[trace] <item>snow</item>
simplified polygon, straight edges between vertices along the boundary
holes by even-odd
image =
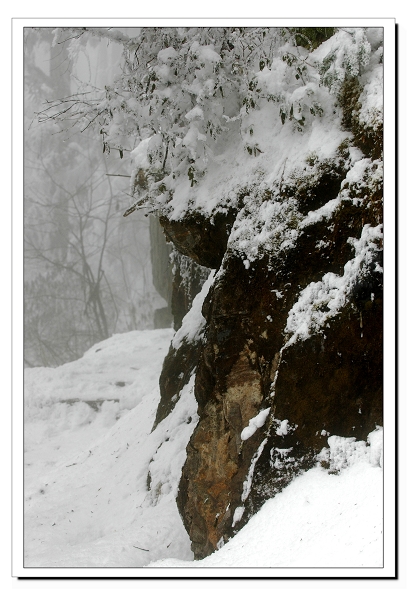
[[[329,436],[327,441],[329,446],[329,453],[330,469],[332,472],[341,471],[345,467],[353,465],[366,455],[366,441],[357,441],[355,437],[350,437],[346,438],[337,436]],[[373,459],[374,466],[380,464]],[[325,456],[323,449],[321,453]]]
[[[54,369],[40,368],[26,370],[25,467],[25,566],[30,567],[46,566],[53,567],[139,567],[160,556],[171,555],[192,559],[189,540],[177,511],[175,499],[182,466],[185,460],[185,447],[197,422],[196,403],[193,393],[193,377],[183,391],[173,412],[151,433],[159,398],[158,378],[173,330],[154,330],[117,335],[90,349],[81,360]],[[120,397],[118,402],[104,401],[97,412],[85,403],[96,393],[98,399],[116,394]],[[126,382],[125,388],[114,388],[115,380]],[[66,397],[77,400],[71,404],[66,403]]]
[[[309,225],[315,224],[316,223],[324,218],[329,219],[333,214],[340,202],[340,198],[336,198],[329,201],[318,209],[310,212],[300,221],[299,227],[302,229]]]
[[[359,567],[379,567],[382,563],[382,429],[378,428],[368,436],[367,443],[327,434],[327,445],[320,457],[330,470],[319,465],[297,478],[276,497],[268,501],[229,543],[219,543],[219,550],[204,560],[194,563],[189,540],[176,506],[176,496],[187,444],[198,420],[193,376],[183,391],[172,413],[151,432],[159,399],[158,379],[162,362],[173,334],[173,330],[149,330],[116,335],[91,348],[80,360],[55,368],[25,369],[25,563],[26,567],[160,567]],[[264,439],[253,459],[241,496],[242,503],[234,512],[234,525],[242,519],[257,460],[268,439]],[[293,427],[283,420],[275,425],[282,437]],[[268,413],[266,408],[255,417],[253,425],[259,426]],[[97,411],[86,403],[95,399],[99,400]],[[280,449],[278,453],[289,453],[290,449]]]
[[[251,437],[255,433],[257,429],[263,426],[268,416],[270,411],[270,407],[265,409],[264,409],[258,413],[255,417],[249,420],[249,425],[242,430],[241,435],[241,440],[244,441]]]
[[[150,141],[153,137],[149,137],[141,141],[134,150],[130,153],[130,157],[136,169],[149,169],[149,164],[148,153]]]
[[[356,162],[352,168],[348,172],[343,184],[347,182],[350,183],[357,183],[362,181],[365,172],[371,163],[371,160],[365,158]]]
[[[281,421],[277,419],[273,421],[275,422],[277,426],[275,431],[278,436],[282,436],[283,437],[296,428],[298,426],[290,426],[288,420],[286,419]]]
[[[215,52],[211,46],[200,46],[197,50],[197,52],[201,61],[206,62],[213,64],[217,63],[222,61],[222,58]]]
[[[170,63],[178,56],[178,52],[172,47],[167,48],[160,51],[159,52],[157,56],[158,60],[164,63]]]
[[[65,364],[56,368],[34,368],[25,370],[25,424],[38,420],[51,420],[55,414],[55,404],[65,405],[66,416],[70,414],[74,401],[102,401],[99,409],[103,411],[103,402],[110,401],[117,405],[114,412],[119,415],[137,405],[146,394],[152,390],[155,385],[161,364],[164,358],[173,332],[169,329],[157,330],[134,331],[123,334],[115,334],[110,338],[95,345],[84,354],[79,360]],[[89,414],[98,415],[89,406]]]
[[[185,115],[185,117],[188,121],[199,120],[203,120],[204,116],[202,108],[198,106],[195,106],[194,108]]]
[[[245,502],[250,492],[254,474],[255,467],[258,460],[262,452],[267,441],[267,437],[261,443],[251,462],[247,478],[243,484],[243,489],[241,497],[242,502]]]
[[[245,509],[245,507],[244,506],[240,506],[235,509],[235,510],[233,518],[232,527],[233,527],[242,519]]]

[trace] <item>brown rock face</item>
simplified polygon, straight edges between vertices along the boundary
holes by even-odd
[[[322,431],[365,439],[369,432],[382,423],[382,309],[380,291],[373,279],[366,291],[370,298],[360,303],[353,302],[334,320],[326,331],[284,349],[284,328],[288,312],[298,294],[298,282],[286,288],[280,286],[277,295],[265,270],[260,267],[256,275],[244,278],[248,293],[229,304],[234,285],[231,268],[242,264],[234,260],[227,269],[231,277],[213,288],[212,301],[207,306],[208,326],[198,365],[195,391],[199,406],[200,421],[190,441],[179,489],[178,506],[191,537],[193,550],[199,559],[213,552],[221,540],[232,536],[268,498],[276,494],[299,472],[312,466],[316,455],[327,443]],[[241,432],[260,411],[270,407],[268,419],[249,439],[241,441]],[[244,486],[255,458],[256,464],[250,491],[243,502]],[[233,525],[234,510],[244,504],[246,511],[241,521]],[[288,421],[288,431],[283,435],[276,433],[279,423]],[[259,446],[265,441],[258,459]],[[266,313],[273,313],[269,322]]]
[[[382,298],[380,248],[374,251],[374,258],[353,284],[343,307],[320,328],[290,345],[286,326],[289,313],[306,287],[321,281],[327,272],[343,277],[346,264],[355,256],[351,239],[358,241],[366,225],[374,227],[381,223],[382,198],[380,182],[371,181],[367,175],[361,185],[341,183],[347,174],[346,153],[342,152],[332,164],[324,163],[314,169],[311,178],[279,185],[278,194],[264,193],[262,199],[294,203],[297,212],[287,220],[289,230],[297,228],[294,244],[284,251],[267,246],[247,268],[240,252],[234,248],[233,235],[227,244],[229,232],[226,218],[210,232],[211,222],[198,223],[196,219],[177,224],[161,222],[181,252],[208,266],[221,268],[203,306],[206,328],[203,340],[192,349],[186,345],[178,350],[180,357],[172,355],[164,369],[166,397],[174,397],[173,381],[181,374],[189,377],[188,367],[197,362],[195,392],[198,403],[199,422],[187,447],[187,459],[182,472],[177,503],[197,559],[207,556],[240,529],[268,498],[280,491],[297,474],[315,464],[316,456],[326,444],[327,433],[363,439],[382,421]],[[300,225],[299,219],[337,196],[339,202],[329,219],[316,215],[311,223]],[[157,419],[168,414],[172,404],[162,400]],[[251,426],[261,411],[264,419]]]
[[[272,430],[257,464],[247,505],[249,515],[259,509],[265,499],[276,494],[301,470],[313,466],[315,455],[327,446],[326,437],[332,434],[364,440],[377,425],[382,425],[382,301],[380,295],[373,302],[367,301],[363,306],[352,303],[332,322],[324,335],[315,336],[283,349],[275,389],[273,420],[277,425],[285,419],[292,428],[283,437]],[[289,449],[289,454],[279,451]],[[363,319],[363,329],[359,326]]]
[[[242,483],[245,477],[241,455],[243,451],[240,436],[241,429],[256,408],[260,406],[262,396],[260,375],[248,365],[249,353],[243,349],[227,378],[228,388],[224,395],[215,392],[214,397],[206,403],[200,422],[188,446],[188,464],[185,468],[179,490],[178,505],[183,514],[184,520],[190,532],[195,554],[198,558],[207,555],[208,551],[214,551],[230,525]],[[247,447],[242,455],[246,457],[250,452]]]
[[[237,213],[231,210],[229,213],[217,213],[211,218],[206,217],[200,213],[196,212],[184,217],[181,221],[174,221],[170,220],[165,217],[160,217],[160,222],[166,236],[175,246],[180,253],[187,256],[202,266],[212,269],[219,268],[222,262],[223,256],[225,252],[230,231]]]

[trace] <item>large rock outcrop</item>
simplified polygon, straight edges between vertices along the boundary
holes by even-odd
[[[196,343],[186,341],[170,351],[162,375],[162,397],[156,423],[169,413],[182,388],[196,369],[195,395],[198,401],[200,421],[189,443],[178,495],[179,509],[190,535],[196,558],[205,557],[240,528],[267,498],[278,492],[299,472],[314,464],[330,433],[362,439],[382,421],[382,337],[381,237],[378,228],[381,221],[381,183],[377,180],[379,164],[366,157],[352,163],[347,143],[329,163],[312,168],[307,185],[290,181],[283,187],[281,205],[294,198],[297,215],[295,241],[283,252],[272,249],[248,265],[234,247],[237,240],[232,233],[221,267],[203,305],[202,312],[206,321],[205,336]],[[328,301],[340,298],[329,293],[329,282],[339,296],[342,286],[347,294],[341,308],[333,313]],[[351,180],[357,164],[363,167],[364,184]],[[336,197],[336,207],[328,214],[325,210],[325,203]],[[291,232],[294,221],[290,217],[283,231]],[[301,320],[290,331],[290,316]],[[302,336],[295,331],[301,326],[309,326]],[[317,298],[306,300],[315,288]],[[189,236],[189,228],[182,235]]]
[[[295,475],[325,458],[326,437],[332,434],[366,440],[368,433],[382,423],[382,128],[378,113],[366,113],[366,79],[346,78],[331,108],[332,132],[316,151],[310,146],[322,133],[317,120],[313,128],[291,137],[285,127],[272,133],[276,143],[265,133],[263,142],[247,151],[264,159],[236,185],[230,185],[230,198],[207,210],[202,203],[175,217],[171,204],[159,211],[164,232],[182,254],[203,267],[215,269],[210,287],[206,286],[199,332],[192,340],[184,323],[164,365],[157,423],[169,413],[184,384],[195,374],[195,395],[198,402],[199,421],[188,444],[177,501],[196,559],[212,553],[239,530],[267,499],[285,487]],[[249,134],[256,133],[256,126],[277,120],[266,105],[253,118]],[[279,136],[288,147],[278,144]]]
[[[200,419],[189,444],[178,496],[179,509],[190,535],[195,554],[199,559],[209,554],[244,524],[266,499],[279,491],[300,471],[313,466],[330,433],[362,439],[382,421],[382,303],[380,231],[369,232],[369,228],[377,228],[381,221],[381,181],[377,180],[380,163],[367,158],[350,161],[349,144],[345,143],[330,162],[311,168],[308,180],[289,181],[282,188],[281,207],[290,198],[297,214],[295,241],[283,252],[271,249],[248,266],[234,247],[238,230],[231,234],[221,268],[205,300],[202,311],[206,321],[205,339],[197,346],[185,343],[167,358],[168,398],[177,397],[177,389],[197,366],[195,387]],[[324,275],[333,276],[326,283],[337,281],[336,294],[344,286],[347,292],[343,307],[330,313],[329,301],[336,297],[324,292]],[[288,330],[290,318],[297,316],[311,329],[291,342],[300,323]],[[307,303],[306,295],[315,286],[318,298]],[[332,212],[326,212],[326,202],[337,198]],[[284,232],[292,232],[294,221],[289,216]],[[355,171],[358,165],[363,169],[364,182]],[[318,314],[312,330],[313,312]]]
[[[306,224],[283,259],[280,252],[268,254],[246,268],[241,258],[231,249],[224,257],[222,268],[204,304],[203,311],[207,324],[197,369],[195,391],[199,406],[200,421],[190,441],[178,497],[179,509],[189,531],[196,557],[205,557],[244,524],[266,499],[279,491],[300,471],[313,466],[330,433],[362,439],[382,421],[382,292],[380,268],[381,242],[380,235],[361,240],[364,228],[377,226],[380,221],[380,187],[376,185],[364,197],[364,206],[348,197],[348,187],[338,191],[340,204],[329,219],[314,215],[314,223]],[[345,283],[347,262],[353,262],[350,237],[372,246],[366,269],[358,268],[350,285],[345,306],[327,318],[326,322],[290,344],[287,323],[295,305],[301,305],[302,292],[319,283],[328,274]],[[336,168],[329,183],[325,174],[321,174],[327,194],[339,185]],[[328,310],[329,293],[324,300],[313,302],[310,308]],[[298,197],[298,210],[308,211],[310,202]],[[343,180],[347,174],[343,158]]]

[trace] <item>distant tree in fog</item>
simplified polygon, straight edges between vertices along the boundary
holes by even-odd
[[[152,326],[154,305],[158,302],[152,284],[149,257],[148,222],[142,213],[129,223],[123,220],[121,209],[125,206],[127,179],[111,175],[128,174],[128,159],[121,159],[119,154],[108,159],[102,155],[98,139],[89,130],[85,134],[69,135],[56,129],[50,122],[39,126],[34,116],[43,101],[70,96],[72,63],[66,49],[54,49],[50,55],[53,31],[45,28],[26,32],[25,79],[25,100],[26,122],[24,156],[25,354],[26,365],[54,366],[80,357],[88,347],[114,333]]]

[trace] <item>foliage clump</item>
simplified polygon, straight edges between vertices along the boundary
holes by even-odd
[[[314,50],[325,41],[332,37],[337,29],[333,27],[299,27],[297,28],[290,28],[291,33],[294,35],[296,44],[310,50]]]
[[[117,150],[122,157],[128,151],[137,152],[131,190],[137,205],[145,203],[161,211],[173,199],[175,190],[182,180],[194,193],[205,179],[211,161],[225,146],[232,131],[239,127],[241,137],[241,151],[246,153],[249,160],[266,156],[260,132],[255,129],[257,114],[267,108],[276,108],[282,125],[289,124],[299,133],[306,132],[313,123],[338,112],[332,109],[336,105],[343,108],[343,128],[352,130],[364,149],[381,146],[374,127],[357,120],[355,112],[360,104],[360,77],[367,69],[374,53],[366,28],[340,28],[196,27],[163,27],[159,28],[142,28],[139,36],[133,39],[119,38],[123,48],[123,71],[113,85],[104,87],[104,91],[84,91],[44,110],[39,119],[69,120],[82,131],[91,126],[98,126],[105,153]],[[92,29],[63,28],[55,32],[56,41],[63,37],[76,43],[85,35],[92,34]]]

